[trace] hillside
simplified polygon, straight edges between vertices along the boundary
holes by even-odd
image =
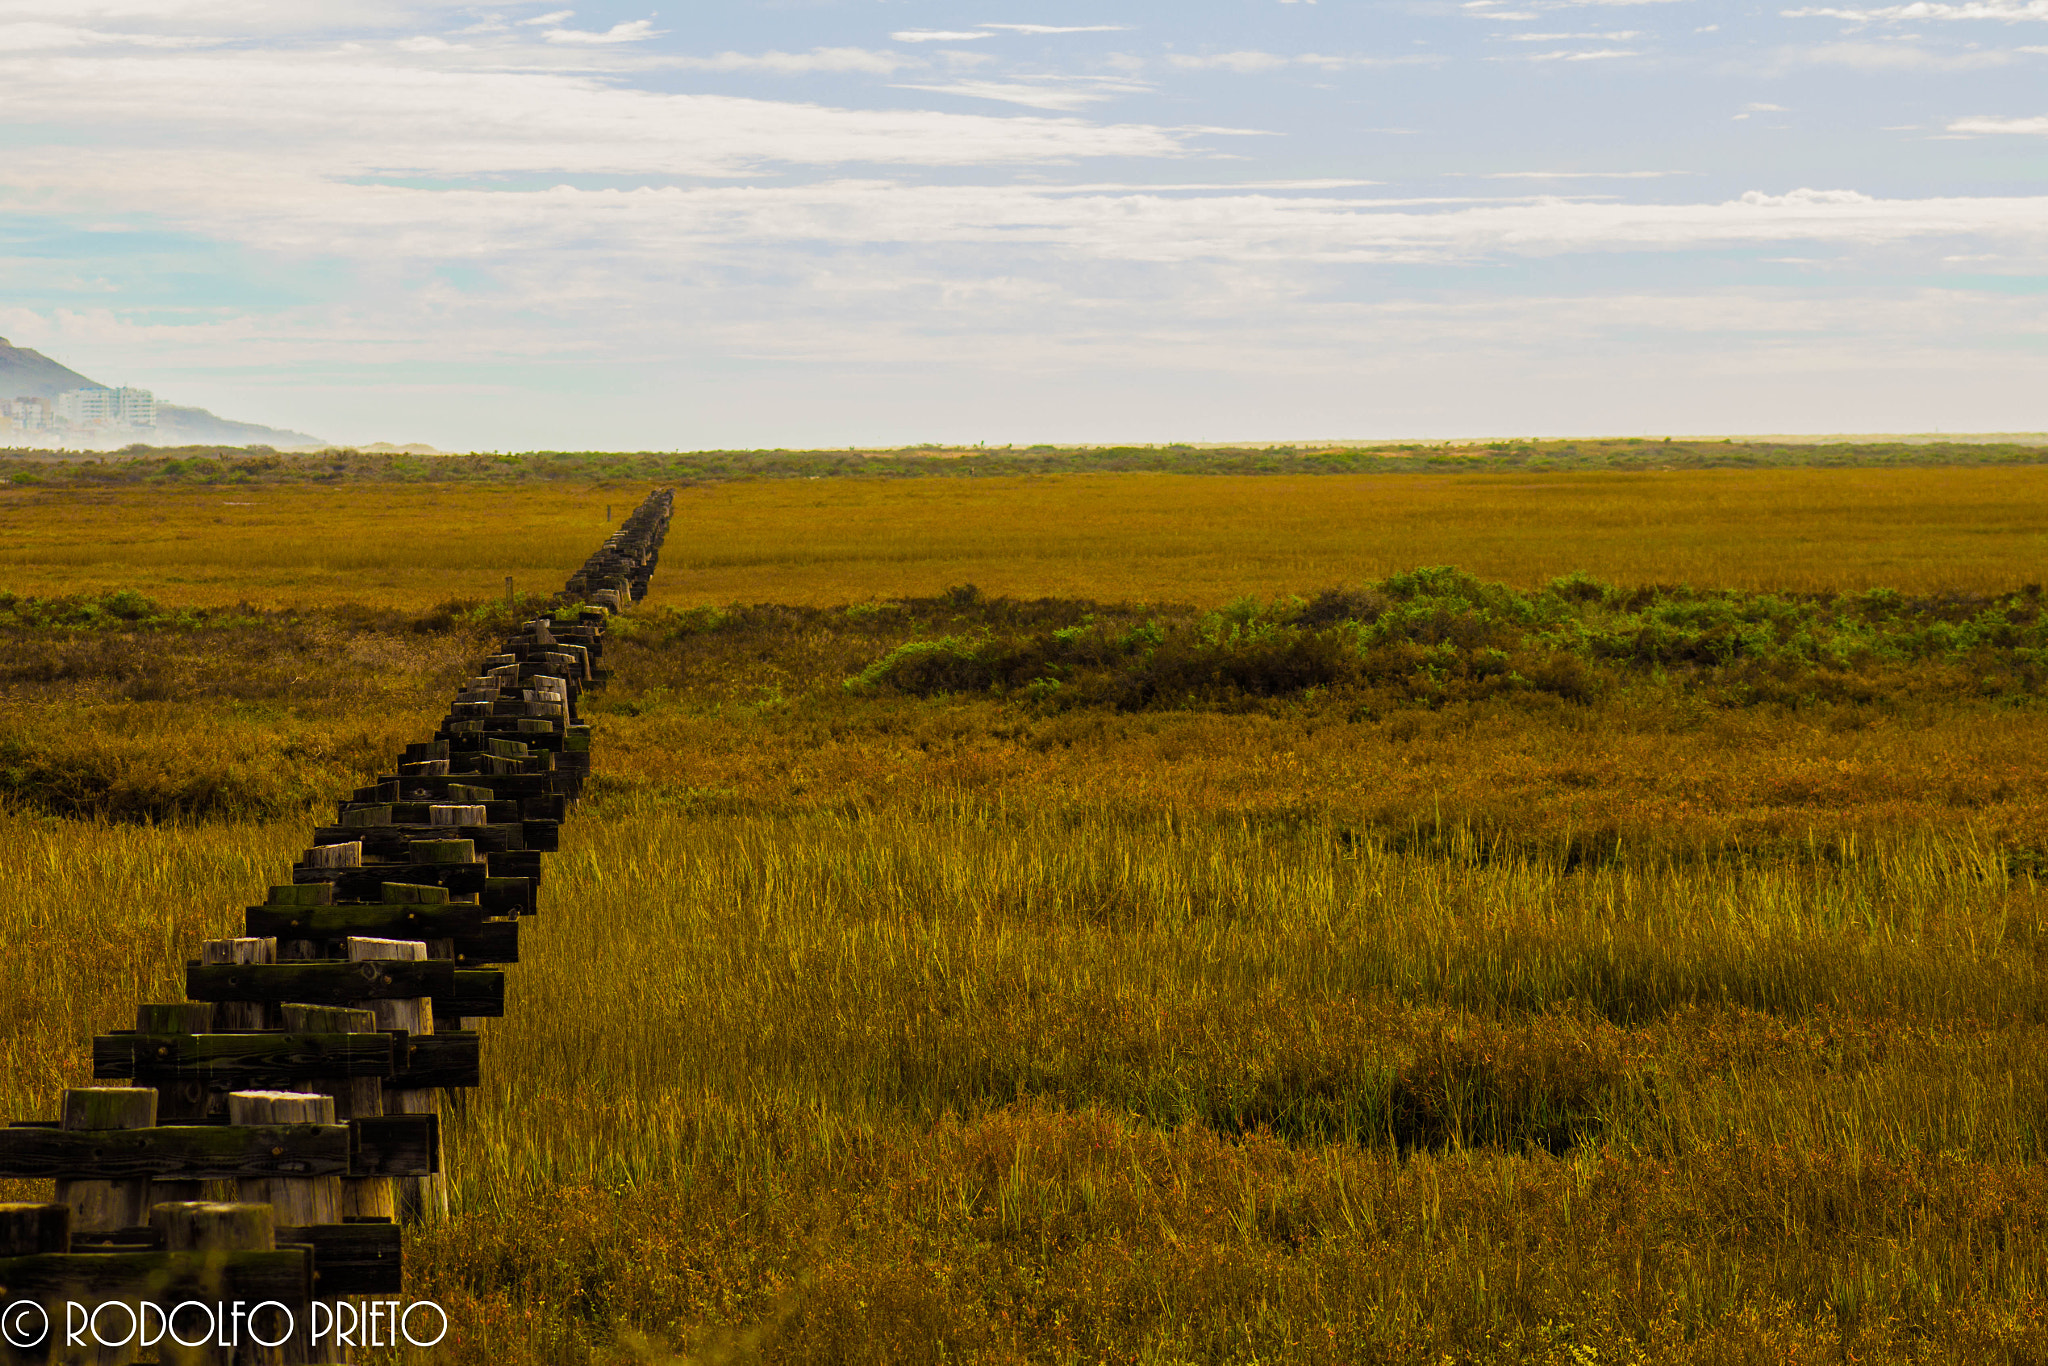
[[[32,349],[14,347],[4,338],[0,338],[0,399],[35,397],[53,400],[62,392],[83,387],[93,387],[97,383]]]
[[[167,445],[199,444],[301,446],[324,444],[321,439],[304,433],[226,419],[203,409],[158,402],[158,424],[152,444]],[[0,400],[34,396],[54,401],[59,394],[72,389],[99,386],[99,382],[82,375],[30,348],[19,348],[0,337]]]

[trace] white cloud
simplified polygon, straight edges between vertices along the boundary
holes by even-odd
[[[639,42],[657,36],[650,20],[637,20],[619,23],[607,30],[601,32],[555,28],[546,30],[542,36],[550,43],[585,45],[606,45]]]
[[[1201,56],[1173,53],[1167,59],[1169,64],[1180,68],[1197,70],[1220,69],[1247,73],[1270,71],[1286,67],[1294,61],[1291,57],[1255,50],[1242,50],[1231,52]]]
[[[1685,171],[1651,171],[1605,172],[1563,171],[1529,171],[1488,173],[1477,177],[1485,179],[1601,179],[1624,180],[1653,179],[1697,175],[1699,172]]]
[[[1811,65],[1838,66],[1869,72],[1934,72],[1965,71],[2005,65],[2012,61],[2011,53],[1999,50],[1937,51],[1902,42],[1887,43],[1846,41],[1799,48],[1781,49],[1774,64],[1780,68]]]
[[[2010,22],[2027,21],[2048,21],[2048,0],[1972,0],[1968,3],[1931,3],[1922,0],[1917,3],[1865,9],[1818,7],[1780,11],[1786,17],[1829,18],[1863,23],[1932,20],[1944,21],[1987,20]]]
[[[738,250],[771,261],[782,243],[858,251],[877,246],[977,247],[1136,262],[1450,263],[1580,252],[1677,252],[1759,245],[1829,244],[1844,250],[1884,247],[1920,239],[2023,242],[2048,249],[2048,198],[1881,200],[1850,191],[1754,192],[1718,203],[1638,204],[1577,198],[1433,203],[1235,191],[1185,198],[1139,189],[1083,193],[1018,186],[910,186],[870,180],[838,180],[814,185],[519,191],[462,188],[446,190],[280,181],[253,165],[233,181],[178,191],[172,166],[144,187],[171,222],[267,250],[370,259],[554,260],[563,250],[606,262],[606,273],[624,284],[644,268],[631,263],[713,259]],[[139,170],[130,163],[87,170],[96,184]]]
[[[778,75],[794,75],[821,72],[852,72],[886,75],[919,63],[893,52],[854,48],[817,48],[799,53],[772,51],[751,54],[726,52],[707,57],[675,57],[662,59],[662,64],[684,69],[729,72],[756,72]]]
[[[171,48],[209,45],[210,40],[198,37],[110,32],[45,22],[21,22],[0,25],[0,52],[48,51],[75,48],[126,46]]]
[[[1418,54],[1389,57],[1351,56],[1311,53],[1285,55],[1256,50],[1240,50],[1207,55],[1171,54],[1166,58],[1169,65],[1186,70],[1224,70],[1246,74],[1269,72],[1295,66],[1304,66],[1327,70],[1438,64],[1446,59],[1441,56]]]
[[[923,30],[904,30],[895,32],[889,36],[895,41],[912,43],[933,42],[962,42],[989,38],[995,36],[992,32],[978,31]]]
[[[317,176],[436,175],[458,177],[513,172],[732,176],[770,163],[939,165],[1026,164],[1096,156],[1176,157],[1189,153],[1188,134],[1150,126],[928,111],[837,109],[815,104],[621,88],[590,77],[566,73],[442,70],[350,57],[301,58],[269,53],[183,53],[152,57],[121,55],[66,60],[0,59],[0,124],[63,121],[84,139],[83,147],[53,147],[52,160],[115,165],[132,156],[202,185],[264,164]],[[38,154],[16,146],[0,171],[16,186],[33,177]],[[53,173],[56,185],[86,183]]]
[[[2048,116],[2015,117],[1975,116],[1952,121],[1948,126],[1949,132],[1969,134],[2027,134],[2048,136]]]
[[[1531,62],[1565,61],[1569,62],[1610,60],[1642,56],[1641,51],[1630,49],[1598,49],[1594,50],[1561,50],[1549,52],[1528,54],[1514,58],[1494,58],[1490,60],[1515,60]]]
[[[541,26],[558,25],[574,17],[575,11],[571,9],[564,9],[514,21],[517,24],[525,26]]]
[[[1009,23],[983,23],[976,26],[982,29],[1016,32],[1028,35],[1050,35],[1076,33],[1133,31],[1133,25],[1095,25],[1061,26]]]
[[[1099,87],[1057,86],[1016,81],[959,80],[943,84],[898,84],[895,88],[979,99],[986,99],[1051,110],[1073,110],[1110,98],[1114,91]]]

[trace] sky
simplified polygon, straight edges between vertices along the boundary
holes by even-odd
[[[425,441],[446,449],[651,449],[1830,432],[2031,431],[2048,428],[2048,0],[1933,0],[1861,6],[1625,0],[737,0],[715,5],[477,5],[418,0],[0,0],[0,333],[102,381],[343,442]]]

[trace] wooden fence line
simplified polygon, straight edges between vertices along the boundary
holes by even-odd
[[[439,1120],[443,1103],[480,1082],[477,1020],[504,1014],[506,966],[519,960],[519,918],[536,914],[543,861],[589,770],[589,727],[578,720],[579,695],[609,678],[602,661],[606,619],[644,597],[671,516],[672,491],[652,493],[555,596],[468,679],[433,738],[407,747],[391,773],[344,799],[282,884],[245,912],[244,938],[208,941],[186,969],[186,1002],[139,1005],[134,1025],[93,1040],[93,1077],[110,1085],[66,1090],[59,1120],[16,1122],[0,1130],[0,1176],[54,1181],[52,1202],[0,1205],[0,1363],[133,1362],[139,1346],[66,1346],[70,1305],[128,1305],[88,1324],[83,1341],[118,1339],[138,1316],[183,1305],[179,1334],[207,1337],[200,1311],[236,1301],[269,1306],[235,1331],[244,1344],[269,1343],[291,1318],[291,1339],[276,1346],[174,1348],[164,1361],[314,1363],[352,1360],[338,1325],[360,1326],[361,1296],[393,1296],[402,1289],[402,1220],[446,1212]],[[313,1340],[325,1310],[328,1341]],[[47,1337],[32,1343],[40,1312]]]

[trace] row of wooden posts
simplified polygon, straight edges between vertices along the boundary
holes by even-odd
[[[133,1026],[93,1040],[93,1086],[64,1091],[60,1117],[0,1128],[0,1177],[53,1180],[52,1201],[0,1205],[0,1362],[188,1362],[339,1363],[375,1340],[376,1306],[403,1292],[402,1227],[447,1210],[439,1117],[480,1079],[478,1021],[505,1013],[505,966],[518,961],[520,920],[537,912],[542,863],[589,770],[589,728],[579,720],[579,695],[609,677],[602,663],[606,619],[644,596],[671,515],[671,491],[650,495],[574,576],[546,614],[526,623],[467,681],[433,739],[409,746],[393,771],[344,800],[282,885],[245,913],[244,937],[206,941],[186,971],[186,1001],[138,1006]],[[436,1331],[433,1313],[408,1324],[407,1341]],[[228,1328],[234,1304],[263,1311]]]

